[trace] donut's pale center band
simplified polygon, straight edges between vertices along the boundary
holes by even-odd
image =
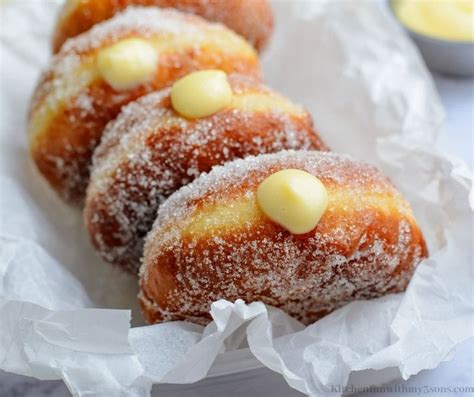
[[[184,238],[188,237],[193,239],[206,238],[210,236],[223,236],[241,231],[251,229],[263,219],[269,219],[258,205],[256,193],[248,195],[243,194],[236,197],[224,198],[217,202],[201,205],[188,217],[182,234]],[[414,219],[411,209],[400,199],[384,192],[377,193],[363,188],[359,191],[355,189],[349,189],[345,186],[326,185],[330,203],[320,221],[322,223],[326,215],[331,217],[335,214],[345,214],[347,208],[364,211],[369,209],[375,213],[385,214],[389,216],[395,212],[399,212],[408,219]],[[354,195],[363,195],[364,199],[361,208],[354,208]]]
[[[60,70],[55,70],[55,81],[47,83],[56,85],[41,102],[36,105],[33,111],[29,125],[29,133],[33,141],[39,137],[48,127],[56,115],[71,104],[76,99],[81,100],[81,95],[86,95],[86,89],[102,80],[97,68],[96,59],[100,49],[90,54],[84,55],[77,61],[72,54],[70,59],[63,59],[65,70],[62,74]],[[207,29],[202,32],[174,35],[170,33],[163,33],[156,37],[147,39],[147,42],[153,46],[157,53],[166,56],[176,53],[184,53],[191,48],[196,50],[200,47],[202,51],[207,51],[225,56],[234,56],[249,59],[256,59],[256,51],[242,39],[233,33],[218,29]],[[124,40],[135,36],[123,37]],[[66,64],[71,61],[71,65]]]

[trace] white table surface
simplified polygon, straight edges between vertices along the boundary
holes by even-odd
[[[359,397],[378,396],[390,397],[402,394],[440,396],[463,396],[474,395],[474,338],[459,346],[452,360],[441,364],[438,368],[424,371],[406,381],[398,381],[387,385],[383,388],[372,392],[355,394]],[[474,115],[474,79],[459,79],[436,75],[435,81],[447,113],[446,127],[439,137],[438,144],[440,149],[465,161],[472,171],[474,163],[473,157]],[[155,387],[153,395],[174,397],[221,396],[231,397],[236,396],[282,397],[301,396],[302,394],[289,388],[280,376],[266,369],[263,369],[243,377],[228,376],[222,378],[217,382],[200,382],[177,391],[165,386]],[[0,397],[62,397],[71,395],[61,381],[39,381],[35,379],[7,373],[0,371]],[[470,392],[465,391],[470,387]]]

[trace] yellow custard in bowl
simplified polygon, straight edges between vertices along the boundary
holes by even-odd
[[[387,0],[387,4],[396,18],[416,44],[423,58],[431,70],[452,75],[468,77],[474,77],[474,0]]]
[[[409,29],[420,34],[443,40],[470,42],[474,42],[474,0],[397,0],[393,2],[393,10],[400,21]]]

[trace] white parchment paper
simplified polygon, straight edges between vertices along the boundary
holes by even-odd
[[[277,30],[263,61],[267,82],[311,110],[318,130],[332,148],[378,165],[410,200],[430,246],[430,258],[420,265],[406,293],[366,302],[353,302],[306,328],[280,311],[258,303],[218,301],[212,307],[213,322],[207,328],[179,322],[144,327],[136,304],[137,280],[101,262],[90,247],[79,212],[64,205],[41,179],[28,156],[25,118],[29,99],[40,70],[49,60],[49,36],[57,9],[57,1],[8,1],[1,4],[1,31],[0,228],[0,369],[43,379],[63,379],[75,396],[147,396],[153,382],[189,383],[204,378],[217,356],[247,343],[254,356],[264,365],[282,374],[291,387],[314,396],[329,390],[332,385],[344,385],[353,371],[396,367],[405,379],[423,369],[432,368],[448,358],[458,343],[474,335],[474,305],[472,251],[473,210],[472,175],[464,165],[434,150],[434,141],[444,117],[434,86],[416,50],[379,2],[322,0],[313,2],[275,1]]]

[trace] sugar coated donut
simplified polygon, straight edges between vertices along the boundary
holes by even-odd
[[[110,18],[117,13],[130,6],[154,6],[175,8],[182,11],[198,15],[210,21],[220,22],[245,38],[256,48],[260,50],[266,43],[273,29],[273,17],[271,8],[267,0],[129,0],[67,0],[60,13],[53,37],[53,51],[57,53],[66,40],[90,29],[93,25]]]
[[[122,106],[147,93],[166,87],[179,78],[195,70],[214,68],[229,72],[237,72],[260,78],[259,62],[256,52],[245,40],[220,24],[210,23],[199,17],[168,9],[164,10],[153,7],[130,8],[115,17],[68,41],[54,58],[51,65],[42,76],[34,94],[30,108],[28,125],[31,154],[40,171],[55,190],[68,202],[82,202],[87,184],[91,157],[94,149],[99,142],[105,125],[118,114]]]
[[[353,300],[373,298],[405,290],[417,264],[428,254],[425,242],[408,203],[386,178],[373,167],[338,154],[312,151],[285,151],[238,160],[215,168],[173,194],[159,209],[157,219],[146,241],[143,264],[140,270],[140,300],[146,319],[151,323],[173,320],[185,320],[205,324],[209,321],[210,303],[222,298],[232,301],[241,298],[247,302],[260,301],[278,307],[307,324]],[[306,211],[317,223],[313,229],[303,234],[289,232],[289,225],[283,226],[267,215],[273,197],[264,195],[267,183],[271,183],[277,205],[270,213],[286,209],[298,216]],[[285,175],[272,178],[284,169]],[[289,224],[297,225],[296,218]]]
[[[159,204],[176,190],[216,165],[250,155],[275,152],[285,149],[327,149],[314,130],[311,117],[304,109],[248,77],[234,74],[228,77],[232,98],[222,109],[210,115],[193,119],[184,118],[172,107],[172,87],[143,97],[124,108],[119,116],[107,126],[101,143],[96,150],[85,206],[85,222],[94,246],[105,260],[137,273],[142,255],[144,237],[151,228]],[[199,103],[198,89],[186,86],[187,92]]]

